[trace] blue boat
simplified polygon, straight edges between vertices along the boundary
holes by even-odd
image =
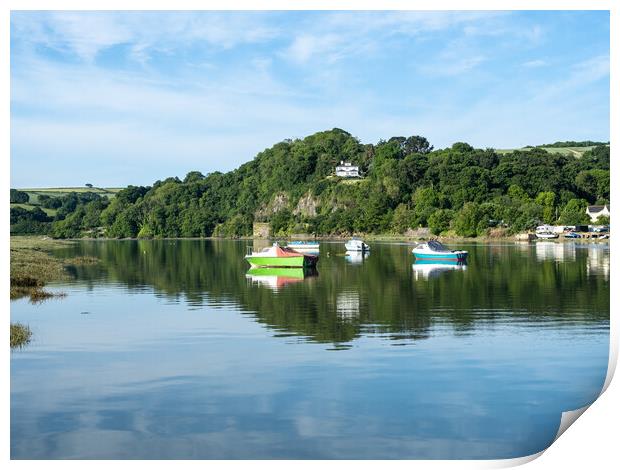
[[[432,240],[425,243],[420,244],[415,247],[412,252],[417,260],[465,262],[467,258],[468,252],[461,250],[450,250],[438,241]]]
[[[574,232],[570,232],[566,234],[563,236],[566,238],[572,239],[581,238],[583,237],[579,234]]]

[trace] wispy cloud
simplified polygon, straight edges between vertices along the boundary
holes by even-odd
[[[23,40],[44,45],[53,49],[72,52],[85,61],[92,62],[98,53],[112,46],[125,45],[129,47],[137,59],[144,60],[150,52],[164,50],[195,43],[202,42],[219,49],[228,49],[238,44],[259,43],[275,37],[278,33],[277,29],[263,20],[264,13],[243,13],[231,15],[215,12],[135,12],[103,12],[99,11],[81,12],[54,11],[37,13],[23,12],[14,12],[11,19],[13,28]]]
[[[437,148],[461,139],[480,146],[506,146],[582,137],[608,139],[609,38],[591,39],[586,25],[569,38],[553,34],[570,27],[552,14],[492,12],[57,12],[13,12],[11,16],[11,95],[12,177],[26,185],[35,184],[32,167],[38,168],[39,184],[66,184],[106,177],[108,184],[149,183],[159,178],[196,169],[206,171],[231,169],[277,141],[335,127],[345,128],[368,143],[395,135],[426,135]],[[605,16],[590,14],[590,29],[599,32]],[[92,158],[106,164],[92,165]],[[553,57],[553,67],[544,65]]]
[[[520,64],[524,67],[529,68],[533,68],[542,67],[547,65],[547,61],[540,59],[537,59],[533,60],[527,61]]]

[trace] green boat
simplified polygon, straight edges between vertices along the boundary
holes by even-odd
[[[317,255],[301,253],[291,249],[282,247],[276,242],[271,247],[265,248],[257,253],[252,251],[244,258],[249,262],[252,267],[285,267],[308,268],[316,266],[318,259]]]

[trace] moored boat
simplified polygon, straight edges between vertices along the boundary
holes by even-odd
[[[451,261],[456,262],[465,262],[467,258],[468,252],[463,250],[450,250],[437,240],[431,240],[427,242],[417,245],[412,251],[412,252],[417,260]]]
[[[537,231],[536,236],[538,239],[555,239],[559,237],[559,234],[550,232],[538,232]]]
[[[370,246],[361,240],[357,238],[352,238],[352,239],[346,242],[345,245],[346,251],[351,252],[365,252],[370,250]]]
[[[286,245],[286,248],[292,249],[296,251],[300,251],[306,253],[319,253],[319,242],[301,241],[294,241],[290,242]]]
[[[299,268],[316,266],[318,259],[317,255],[299,252],[289,248],[282,247],[276,242],[270,247],[265,248],[258,252],[250,251],[245,257],[252,267],[295,267]]]

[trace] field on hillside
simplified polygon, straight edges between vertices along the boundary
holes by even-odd
[[[19,191],[26,192],[29,197],[28,203],[11,203],[9,207],[14,208],[19,207],[24,209],[31,210],[35,207],[40,207],[49,216],[55,216],[57,211],[56,209],[45,208],[40,206],[39,196],[44,195],[52,197],[61,197],[73,192],[78,193],[92,192],[108,198],[113,198],[122,188],[104,188],[70,187],[65,187],[61,188],[19,188]]]
[[[586,147],[536,147],[542,149],[550,153],[556,153],[564,155],[570,155],[580,158],[587,151],[592,150],[595,146],[588,146]],[[497,149],[496,152],[500,154],[507,154],[518,150],[525,151],[533,149],[531,148],[521,148],[519,149]]]
[[[30,203],[38,203],[38,195],[47,195],[51,197],[59,197],[73,192],[80,193],[90,192],[112,197],[123,188],[100,188],[92,187],[94,188],[80,187],[63,187],[59,188],[19,188],[19,190],[28,193],[30,197]]]
[[[48,208],[41,207],[37,204],[15,203],[11,203],[10,206],[12,208],[18,208],[16,207],[22,208],[27,210],[31,210],[35,208],[35,207],[39,207],[44,211],[47,215],[52,217],[56,215],[57,211],[56,209]]]

